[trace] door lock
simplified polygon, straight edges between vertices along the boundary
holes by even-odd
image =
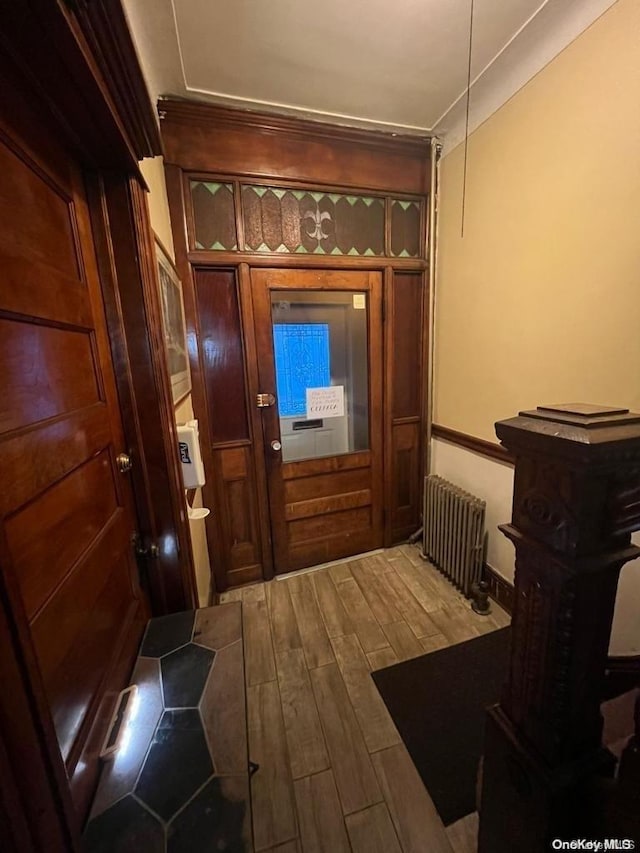
[[[263,408],[270,407],[274,405],[276,400],[275,395],[270,393],[258,393],[256,396],[256,406],[259,408]]]

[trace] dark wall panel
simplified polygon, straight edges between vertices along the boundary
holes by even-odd
[[[391,385],[390,452],[388,456],[390,467],[390,522],[392,541],[397,542],[404,540],[420,526],[423,436],[422,431],[422,397],[424,381],[423,358],[423,297],[424,279],[421,273],[406,273],[394,272],[391,299]]]
[[[195,279],[197,304],[201,335],[201,353],[211,431],[211,440],[214,445],[233,441],[248,440],[249,434],[245,394],[245,374],[241,324],[235,275],[231,270],[206,270],[197,272]]]
[[[394,419],[419,416],[421,404],[422,352],[422,276],[418,274],[409,274],[395,273],[393,287],[393,370],[394,378],[392,391],[393,397],[393,405],[392,414]]]

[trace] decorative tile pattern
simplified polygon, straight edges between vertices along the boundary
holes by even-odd
[[[136,796],[156,814],[168,822],[212,774],[214,770],[197,709],[166,711],[156,732],[134,792]]]
[[[139,701],[138,711],[130,722],[127,740],[110,761],[106,762],[103,769],[99,787],[94,800],[91,817],[95,817],[121,797],[133,790],[137,780],[157,725],[164,711],[162,692],[160,680],[160,661],[155,658],[139,658],[131,677],[131,682],[137,684]]]
[[[193,611],[187,611],[153,619],[148,624],[140,651],[140,657],[160,657],[191,641],[193,631],[194,615]]]
[[[335,255],[384,256],[384,234],[385,202],[382,198],[257,186],[242,186],[242,201],[245,236],[244,250],[260,252],[301,253]]]
[[[116,756],[105,764],[84,838],[86,853],[201,853],[220,850],[248,853],[252,850],[250,820],[246,717],[244,687],[241,606],[238,602],[150,621],[131,681],[139,687],[140,704],[129,722]]]
[[[250,828],[248,804],[249,800],[248,780],[239,778],[212,778],[170,824],[167,834],[167,853],[178,853],[203,849],[203,839],[206,839],[207,850],[229,853],[244,853],[250,840]]]
[[[160,821],[132,796],[128,795],[101,815],[90,822],[84,836],[85,848],[92,853],[143,853],[164,853],[164,830]]]
[[[170,708],[193,707],[197,705],[201,696],[216,652],[190,643],[164,657],[161,661],[162,683],[165,707]]]

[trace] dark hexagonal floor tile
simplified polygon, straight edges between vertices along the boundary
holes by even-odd
[[[162,658],[161,665],[164,700],[165,708],[194,707],[198,705],[204,689],[209,672],[215,656],[214,651],[191,643]]]
[[[186,611],[152,619],[149,623],[140,650],[140,656],[151,657],[160,657],[178,648],[191,640],[195,615],[195,611]]]
[[[160,722],[136,786],[135,794],[163,819],[168,820],[182,807],[215,770],[213,766],[197,709],[184,709],[165,712]]]
[[[157,853],[165,853],[165,836],[164,829],[160,822],[132,797],[128,796],[116,803],[96,818],[90,821],[84,834],[84,853]]]
[[[167,853],[243,853],[252,849],[250,843],[250,829],[246,820],[249,795],[247,780],[237,777],[216,777],[210,781],[172,822],[167,829]]]

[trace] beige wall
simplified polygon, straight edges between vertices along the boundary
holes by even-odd
[[[464,239],[460,234],[463,148],[458,147],[442,161],[437,299],[435,422],[495,441],[493,422],[540,403],[578,401],[621,405],[640,410],[640,334],[640,240],[638,236],[638,200],[640,196],[640,2],[620,0],[470,137]]]
[[[149,158],[140,162],[140,168],[149,189],[148,200],[149,210],[152,228],[173,260],[175,260],[175,252],[171,227],[165,179],[163,158],[159,156],[154,158]]]
[[[640,2],[621,0],[489,119],[470,137],[464,238],[460,233],[463,149],[457,147],[442,161],[436,323],[435,422],[495,442],[494,422],[542,403],[579,401],[623,405],[640,411],[640,239],[638,235],[638,200],[640,196]],[[512,486],[503,466],[462,449],[434,441],[434,471],[485,498],[488,504],[489,563],[508,579],[513,579],[513,550],[495,528],[499,521],[509,521]],[[610,649],[616,655],[640,651],[640,563],[640,559],[623,568]]]
[[[173,259],[176,259],[171,229],[162,156],[142,161],[140,167],[149,188],[148,201],[152,228]],[[206,537],[204,520],[190,520],[190,528],[198,594],[200,606],[208,606],[211,577],[209,556]],[[194,417],[190,394],[175,409],[176,423],[181,424]],[[202,507],[202,490],[198,489],[193,503],[194,507]]]

